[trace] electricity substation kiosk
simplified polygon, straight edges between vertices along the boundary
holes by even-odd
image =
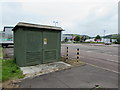
[[[63,31],[64,30],[60,27],[51,26],[43,25],[33,24],[20,22],[13,28],[14,34],[14,58],[19,66],[24,66],[35,65],[44,63],[53,62],[59,61],[61,56],[61,31]]]

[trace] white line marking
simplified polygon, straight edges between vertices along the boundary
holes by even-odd
[[[98,66],[88,63],[84,62],[87,64],[98,68],[104,69],[115,73],[120,73],[120,72],[119,72],[112,70],[105,68]]]
[[[93,52],[91,51],[85,51],[88,52]]]
[[[114,60],[108,59],[105,60],[109,61],[118,63],[119,62]]]

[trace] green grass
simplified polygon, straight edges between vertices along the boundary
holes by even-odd
[[[0,83],[2,80],[2,60],[0,58]]]
[[[2,54],[2,47],[0,45],[0,57],[1,59],[3,55]]]
[[[7,80],[16,79],[23,78],[24,76],[23,77],[22,72],[18,66],[16,65],[14,60],[1,60],[0,62],[2,62],[2,80],[3,82]],[[0,77],[0,79],[1,79],[1,78]]]

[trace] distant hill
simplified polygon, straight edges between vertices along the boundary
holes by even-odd
[[[111,35],[101,36],[103,38],[108,38],[115,39],[120,38],[120,34],[109,34]],[[91,39],[96,37],[91,37],[87,35],[74,34],[63,34],[64,36],[68,36],[71,37],[73,35],[74,37],[79,36],[81,37],[84,36],[88,39],[91,38]]]
[[[79,36],[81,37],[84,36],[88,39],[91,38],[90,36],[86,35],[75,34],[62,34],[65,36],[72,36],[73,35],[74,37]]]
[[[111,34],[109,35],[103,36],[103,38],[110,38],[115,39],[120,37],[120,34]]]

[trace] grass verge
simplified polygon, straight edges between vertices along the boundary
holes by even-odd
[[[2,52],[2,47],[0,45],[0,58],[2,58],[3,57]]]
[[[0,58],[0,82],[2,82],[2,60]]]
[[[7,80],[12,80],[22,78],[24,77],[21,70],[20,69],[16,64],[14,60],[0,60],[1,63],[2,61],[2,82],[6,81]],[[0,79],[1,81],[1,77]]]

